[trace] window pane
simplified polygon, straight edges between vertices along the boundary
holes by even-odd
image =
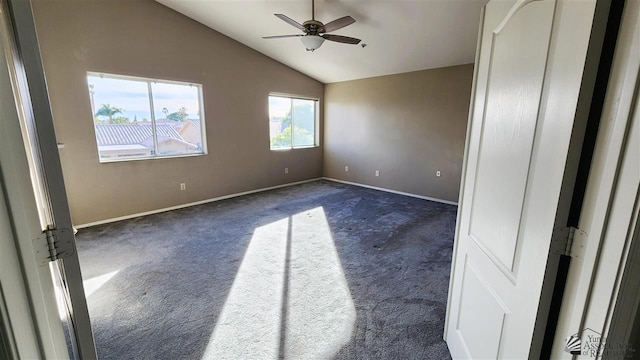
[[[271,96],[269,97],[270,143],[271,149],[282,149],[291,147],[291,99],[282,97]]]
[[[147,82],[143,81],[104,77],[92,75],[87,75],[92,110],[94,115],[94,123],[100,160],[108,160],[147,157],[152,156],[154,151],[153,138]]]
[[[294,127],[293,136],[293,147],[311,146],[315,145],[315,136],[314,132],[315,126],[315,101],[311,100],[293,99],[293,123]]]
[[[200,106],[199,101],[199,86],[154,82],[152,86],[152,92],[156,125],[158,149],[159,155],[173,155],[199,153],[203,153]]]
[[[197,84],[175,83],[115,75],[106,75],[88,72],[87,77],[92,108],[100,161],[123,160],[178,155],[205,154],[205,144],[203,135],[204,121],[200,103],[202,87]],[[150,109],[152,102],[154,109]]]

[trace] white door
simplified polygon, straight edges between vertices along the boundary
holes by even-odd
[[[28,296],[34,307],[33,311],[37,330],[44,357],[64,358],[68,355],[83,359],[96,359],[96,354],[76,249],[72,223],[68,205],[51,112],[30,1],[18,0],[0,1],[0,49],[6,61],[2,61],[4,77],[8,78],[14,100],[11,112],[15,114],[15,118],[3,117],[5,131],[1,136],[3,153],[0,157],[2,174],[5,181],[0,183],[5,192],[9,218],[14,222],[17,252],[30,292]],[[60,327],[65,320],[69,344],[72,348],[69,354],[60,352]],[[60,318],[53,318],[51,308],[57,301],[50,290],[52,279],[59,299]],[[42,274],[50,275],[47,280]],[[21,229],[28,236],[22,236]],[[3,93],[3,99],[9,95]]]
[[[595,1],[542,0],[494,1],[487,4],[482,15],[464,166],[445,332],[445,339],[454,358],[493,359],[497,358],[520,359],[537,356],[546,318],[546,310],[539,312],[546,295],[542,297],[548,263],[552,234],[557,222],[558,209],[566,199],[561,197],[569,152],[574,149],[570,144],[593,17]]]

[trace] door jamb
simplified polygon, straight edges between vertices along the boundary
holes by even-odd
[[[612,207],[620,171],[621,160],[635,103],[638,99],[640,56],[640,3],[636,1],[626,1],[623,17],[617,41],[617,45],[595,149],[580,219],[579,228],[588,233],[588,240],[584,246],[580,258],[574,260],[570,269],[551,357],[571,359],[571,355],[563,351],[565,338],[587,327],[600,331],[607,331],[602,314],[606,309],[593,309],[593,304],[614,301],[617,295],[614,291],[615,279],[610,279],[609,291],[594,291],[594,287],[598,268],[613,261],[620,262],[621,258],[615,259],[603,252],[605,245],[615,243],[619,246],[621,241],[628,241],[625,237],[607,238],[607,227],[612,218]],[[594,317],[595,312],[601,313]]]
[[[4,309],[2,330],[7,336],[10,355],[20,358],[67,358],[68,354],[61,322],[55,300],[55,294],[48,266],[41,266],[36,257],[37,247],[36,240],[42,235],[34,191],[30,181],[24,181],[30,178],[30,174],[25,147],[19,123],[18,105],[12,91],[8,64],[9,38],[6,0],[0,0],[0,67],[0,78],[0,113],[3,119],[0,124],[0,234],[7,243],[2,244],[0,285],[3,296],[0,300]]]
[[[22,158],[17,160],[9,158],[6,162],[14,162],[17,167],[27,166],[26,175],[21,178],[22,182],[31,185],[26,179],[40,179],[40,175],[46,180],[29,189],[29,196],[15,198],[12,191],[7,193],[9,207],[35,208],[37,221],[34,227],[30,217],[27,231],[34,233],[28,240],[19,238],[19,247],[28,242],[31,248],[22,250],[22,261],[35,261],[39,267],[39,259],[34,258],[41,243],[47,248],[46,239],[41,231],[47,229],[70,230],[65,232],[59,231],[57,242],[70,244],[66,258],[57,260],[56,266],[64,266],[64,289],[74,311],[70,319],[79,354],[82,359],[96,359],[95,347],[82,280],[79,261],[75,249],[75,240],[71,231],[72,226],[58,151],[48,94],[30,0],[1,0],[4,27],[12,26],[2,33],[10,74],[14,88],[15,104],[19,124],[24,127],[22,132],[23,136],[15,136],[11,143]],[[48,309],[48,302],[56,303],[49,293],[53,285],[51,274],[47,265],[48,278],[41,277],[38,281],[46,295],[45,304],[40,304],[38,308]],[[57,327],[55,323],[61,321],[50,316],[49,325],[41,318],[37,318],[37,327]],[[51,340],[51,346],[59,350],[57,342]],[[22,144],[22,150],[17,149],[18,143]],[[11,214],[14,220],[21,217]],[[32,165],[28,160],[36,158]],[[4,185],[10,188],[13,184],[8,183]],[[26,160],[27,164],[17,163]],[[25,131],[31,136],[26,138]],[[40,255],[46,252],[40,250]],[[30,156],[24,152],[31,152]]]

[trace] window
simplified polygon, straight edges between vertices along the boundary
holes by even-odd
[[[87,73],[87,77],[95,131],[100,162],[121,161],[125,160],[196,155],[206,154],[206,148],[202,99],[202,85],[196,84],[94,73]]]
[[[316,138],[317,100],[286,97],[282,96],[269,96],[270,149],[274,150],[309,147],[316,146]]]

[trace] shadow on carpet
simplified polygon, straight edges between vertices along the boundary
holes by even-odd
[[[456,213],[454,206],[327,181],[309,183],[80,230],[77,236],[78,250],[98,355],[102,359],[450,359],[446,344],[442,341]]]

